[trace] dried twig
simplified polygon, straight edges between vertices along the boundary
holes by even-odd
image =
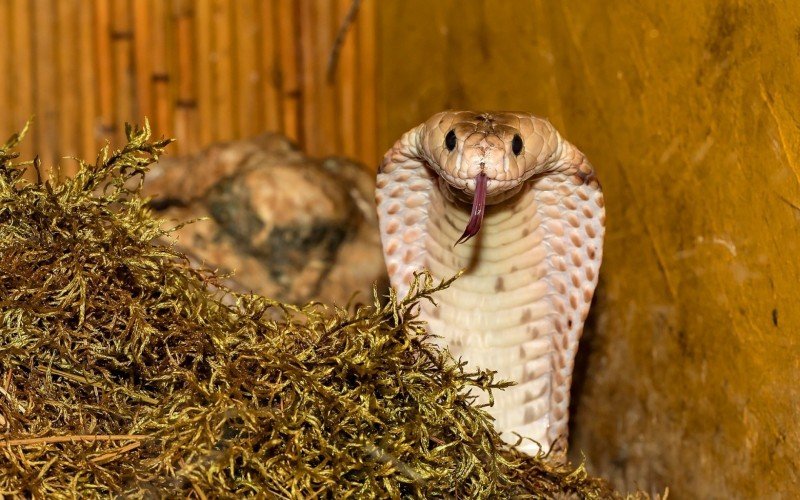
[[[43,373],[51,373],[71,381],[86,384],[100,389],[109,390],[118,389],[131,397],[150,404],[158,404],[158,400],[147,395],[132,391],[126,387],[111,383],[111,382],[97,379],[93,380],[84,375],[78,375],[51,367],[47,367],[37,366],[36,369]]]
[[[340,52],[347,34],[357,15],[360,6],[361,0],[353,0],[349,9],[339,28],[328,58],[326,71],[327,83],[333,83]]]
[[[14,440],[0,439],[0,445],[9,447],[12,446],[33,446],[43,444],[49,444],[71,442],[71,443],[80,442],[102,442],[132,440],[142,440],[150,437],[146,435],[135,435],[129,434],[127,435],[76,435],[54,436],[35,438],[16,439]]]
[[[141,441],[136,441],[129,444],[118,448],[109,452],[105,453],[90,460],[92,463],[99,464],[103,464],[111,462],[119,456],[129,451],[133,450],[137,448],[141,445]]]

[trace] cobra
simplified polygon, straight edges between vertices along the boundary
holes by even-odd
[[[436,297],[438,306],[427,302],[420,304],[420,316],[454,355],[475,367],[496,370],[498,378],[516,382],[512,387],[495,393],[495,405],[488,409],[505,441],[512,444],[525,437],[518,448],[527,453],[538,453],[540,449],[563,455],[567,445],[569,393],[576,351],[597,282],[601,260],[605,218],[603,196],[592,166],[577,148],[562,138],[547,120],[521,112],[495,112],[450,111],[439,113],[404,134],[384,156],[377,178],[376,199],[383,250],[391,283],[401,297],[407,292],[415,271],[426,268],[435,278],[448,279],[463,269],[465,273]]]

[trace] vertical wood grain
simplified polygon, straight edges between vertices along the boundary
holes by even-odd
[[[356,57],[358,25],[353,23],[344,39],[339,55],[339,59],[334,76],[338,98],[336,103],[337,127],[341,141],[339,149],[340,153],[346,156],[355,157],[357,153],[357,145],[360,140],[356,133],[361,129],[356,121],[360,118],[357,114],[359,86],[360,82],[356,64]],[[349,13],[352,0],[337,0],[337,14],[336,18],[340,24]]]
[[[179,151],[183,152],[196,150],[198,146],[197,115],[197,102],[195,94],[194,62],[196,58],[195,53],[194,32],[193,25],[195,21],[194,3],[188,0],[181,0],[174,3],[173,18],[176,24],[177,40],[177,83],[177,98],[175,110],[175,136],[180,145]]]
[[[124,122],[142,123],[147,116],[156,135],[179,138],[170,153],[192,153],[216,141],[246,138],[268,130],[283,133],[312,155],[348,155],[375,164],[374,146],[377,133],[375,115],[375,0],[362,0],[360,12],[345,37],[333,81],[327,81],[328,58],[339,26],[350,8],[351,0],[0,0],[0,19],[9,19],[0,35],[0,67],[7,68],[5,78],[0,79],[0,103],[7,112],[0,114],[0,136],[6,137],[20,128],[29,117],[35,117],[33,128],[21,148],[26,159],[38,153],[46,163],[55,163],[59,157],[73,155],[92,160],[106,139],[115,147],[121,142]]]
[[[8,48],[5,50],[0,50],[0,67],[5,68],[10,72],[13,78],[13,68],[10,66],[12,59],[10,48],[12,47],[12,31],[9,29],[5,29],[0,32],[0,48]],[[3,112],[0,115],[0,143],[4,143],[7,137],[10,136],[15,128],[13,117],[11,113]],[[0,103],[9,103],[11,99],[12,78],[0,78]],[[11,0],[0,0],[0,20],[7,20],[10,25],[11,19]]]
[[[316,40],[319,35],[316,30],[318,15],[317,7],[318,3],[314,0],[298,0],[299,5],[300,29],[300,54],[298,68],[302,103],[300,121],[301,141],[309,151],[318,151],[321,143],[321,138],[316,132],[316,123],[320,113],[316,90],[319,84],[314,66],[314,59],[316,51]]]
[[[258,36],[260,40],[259,58],[260,62],[262,105],[263,126],[264,130],[280,130],[282,112],[279,94],[280,90],[278,80],[278,49],[279,43],[278,32],[277,5],[275,0],[265,0],[260,3],[260,23]]]
[[[237,102],[236,116],[238,120],[239,136],[254,136],[263,130],[263,94],[261,90],[263,78],[258,56],[260,49],[260,44],[258,39],[260,35],[258,2],[253,0],[240,0],[234,3],[233,21],[235,46],[233,52],[235,56],[235,84],[232,89],[237,97]]]
[[[79,47],[77,61],[79,96],[79,110],[80,116],[76,118],[78,122],[80,157],[88,161],[92,161],[97,153],[99,138],[98,129],[100,125],[98,119],[97,92],[98,80],[96,67],[94,63],[96,51],[96,32],[90,29],[85,28],[79,31]],[[94,24],[94,10],[83,1],[78,12],[78,26],[88,27]]]
[[[112,134],[115,128],[117,118],[115,113],[113,73],[109,63],[113,58],[110,33],[111,29],[110,10],[111,6],[110,2],[103,0],[97,0],[93,3],[94,9],[95,56],[93,62],[97,78],[96,83],[97,87],[99,111],[99,130],[102,137],[106,138]],[[40,93],[42,89],[37,89]]]
[[[57,72],[56,81],[58,103],[57,132],[58,140],[57,157],[76,156],[80,153],[80,122],[83,118],[80,113],[79,103],[80,99],[79,86],[75,84],[79,77],[79,73],[75,63],[75,58],[79,48],[78,31],[71,28],[79,24],[78,13],[80,6],[78,0],[61,0],[56,3],[57,24],[55,33],[58,41],[56,45]],[[76,167],[75,162],[62,162],[63,172],[68,175],[74,172]]]
[[[210,144],[217,135],[218,123],[216,118],[215,93],[213,82],[215,61],[212,45],[213,0],[197,0],[195,4],[196,21],[194,27],[196,57],[195,62],[195,70],[197,81],[198,113],[199,118],[198,129],[198,138],[200,146]]]
[[[299,75],[302,52],[298,35],[300,30],[300,10],[298,4],[293,0],[278,0],[277,11],[278,15],[279,47],[279,73],[282,120],[282,131],[292,140],[310,147],[303,139],[303,133],[301,119],[305,107],[302,98],[302,83]]]
[[[170,67],[168,51],[171,25],[169,4],[161,0],[150,0],[150,7],[152,14],[152,50],[150,56],[152,60],[152,72],[150,76],[151,91],[154,101],[154,116],[152,122],[153,129],[156,134],[170,137],[174,136],[174,103],[171,90],[174,77],[174,68]]]
[[[214,140],[226,141],[238,136],[238,121],[235,116],[236,102],[235,95],[232,91],[234,66],[233,60],[232,21],[232,7],[231,2],[224,0],[215,0],[214,5],[212,30],[214,34],[214,48],[215,62],[213,79],[215,88],[214,97],[216,106],[215,111],[215,118],[218,122],[218,133]]]
[[[13,0],[11,6],[11,21],[10,25],[11,37],[11,49],[10,54],[13,59],[11,64],[13,79],[13,85],[11,85],[10,104],[14,106],[13,119],[13,132],[20,130],[24,125],[26,121],[33,117],[38,122],[42,119],[34,117],[33,97],[35,93],[33,78],[33,56],[31,35],[33,28],[29,3],[25,0]],[[34,146],[37,142],[34,134],[29,133],[28,139],[20,145],[20,150],[26,159],[32,158]]]
[[[50,11],[55,9],[54,3],[50,0],[34,0],[32,4],[34,17],[34,24],[31,32],[33,49],[33,62],[34,78],[33,82],[37,91],[34,98],[34,108],[36,115],[40,117],[39,125],[33,129],[34,135],[39,146],[38,154],[44,167],[48,169],[55,166],[58,147],[58,135],[57,130],[58,116],[56,92],[57,66],[55,62],[55,17],[51,15]]]
[[[377,34],[376,30],[377,16],[377,2],[372,0],[363,0],[358,19],[358,47],[357,51],[358,65],[358,80],[360,99],[358,106],[360,133],[359,131],[360,144],[359,153],[355,156],[376,171],[383,151],[378,151],[377,90],[378,86],[377,77]]]
[[[142,117],[134,116],[134,106],[133,47],[132,10],[130,0],[113,0],[111,7],[111,28],[108,34],[111,40],[112,62],[109,69],[112,73],[113,82],[113,99],[115,111],[114,134],[109,138],[115,143],[120,143],[124,138],[124,124],[144,121]]]
[[[151,82],[152,68],[152,14],[147,1],[133,0],[133,33],[134,53],[136,97],[136,116],[142,119],[146,117],[152,120],[154,115],[154,107]]]
[[[315,2],[316,10],[316,16],[313,22],[315,35],[313,48],[306,63],[307,71],[312,72],[314,85],[313,90],[318,110],[318,115],[308,117],[308,126],[314,129],[314,133],[318,142],[318,154],[329,155],[341,150],[340,130],[336,125],[336,104],[337,99],[335,85],[326,78],[328,56],[333,46],[333,42],[339,22],[334,1]]]

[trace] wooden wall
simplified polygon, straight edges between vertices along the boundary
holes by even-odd
[[[343,154],[373,165],[377,163],[375,112],[375,2],[364,1],[339,53],[337,70],[331,82],[326,77],[326,66],[336,33],[353,0],[0,0],[0,135],[4,138],[22,127],[26,119],[34,115],[35,124],[22,149],[26,159],[36,152],[47,166],[65,155],[92,158],[106,139],[118,144],[125,121],[139,123],[147,116],[157,134],[179,139],[170,152],[189,153],[213,142],[247,137],[266,131],[280,131],[301,144],[312,155]],[[71,163],[63,162],[68,173]]]

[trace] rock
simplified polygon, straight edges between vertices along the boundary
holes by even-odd
[[[283,137],[271,133],[253,139],[213,145],[195,156],[162,160],[146,178],[144,193],[152,198],[152,206],[163,217],[180,222],[193,219],[208,218],[181,227],[174,233],[179,249],[197,263],[229,275],[226,284],[238,292],[256,292],[284,302],[303,303],[313,300],[344,306],[357,291],[357,301],[371,301],[373,283],[377,283],[383,291],[387,284],[373,200],[374,175],[361,165],[345,159],[331,158],[320,161],[307,158]]]

